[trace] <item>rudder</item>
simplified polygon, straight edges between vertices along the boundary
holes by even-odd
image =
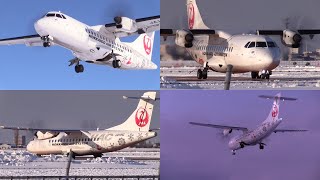
[[[151,61],[152,54],[153,48],[154,38],[155,32],[149,32],[151,33],[146,33],[139,35],[139,37],[134,41],[130,43],[125,43],[137,51],[142,55]]]
[[[156,99],[156,92],[145,92],[140,98],[137,108],[135,110],[125,122],[117,126],[107,129],[108,130],[115,130],[134,131],[140,131],[147,132],[149,131],[151,122],[154,104],[154,103]]]
[[[204,23],[201,16],[200,12],[197,5],[196,0],[187,0],[187,9],[188,21],[188,25],[189,29],[209,29]]]

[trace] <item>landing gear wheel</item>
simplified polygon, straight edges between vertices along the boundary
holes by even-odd
[[[43,45],[45,47],[50,47],[51,45],[51,43],[49,42],[44,42]]]
[[[243,148],[244,148],[244,144],[242,143],[240,143],[240,147]]]
[[[253,80],[254,79],[259,78],[259,72],[251,72],[251,76]]]
[[[202,79],[203,77],[202,70],[200,69],[198,69],[197,73],[197,77],[198,79]]]
[[[113,68],[120,68],[121,66],[121,61],[119,60],[113,60],[113,63],[112,61]]]
[[[75,66],[75,71],[76,73],[80,73],[84,72],[84,66],[80,64]]]
[[[208,70],[209,69],[205,68],[204,69],[202,72],[202,77],[203,79],[207,79],[207,76]]]
[[[236,154],[235,150],[232,150],[232,155],[235,155]]]
[[[269,79],[270,77],[270,75],[268,73],[266,76],[266,79]]]
[[[261,150],[265,148],[264,147],[261,143],[259,146],[259,147]]]

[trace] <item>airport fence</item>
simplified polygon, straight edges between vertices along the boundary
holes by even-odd
[[[0,179],[13,180],[160,180],[160,176],[154,176],[146,175],[144,176],[1,176]]]

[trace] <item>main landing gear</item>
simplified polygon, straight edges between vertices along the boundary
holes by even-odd
[[[207,79],[208,69],[208,67],[205,67],[203,70],[199,69],[198,68],[197,74],[197,78],[200,79]]]
[[[83,73],[84,71],[84,67],[81,63],[80,65],[80,59],[76,58],[73,59],[68,62],[70,62],[69,66],[71,66],[75,64],[76,64],[75,67],[75,72],[78,73]]]
[[[113,61],[112,62],[113,68],[120,68],[121,66],[122,65],[120,60],[117,60],[116,56],[113,52],[112,50],[112,55]]]
[[[271,74],[272,74],[272,72],[268,70],[262,70],[259,76],[259,72],[251,72],[251,75],[252,79],[269,79]]]
[[[51,45],[50,39],[49,36],[45,36],[41,37],[41,38],[43,42],[43,47],[50,47]]]
[[[266,144],[262,143],[259,143],[259,149],[262,149],[260,150],[264,149],[264,145]]]

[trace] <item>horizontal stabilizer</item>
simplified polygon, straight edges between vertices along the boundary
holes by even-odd
[[[271,99],[272,100],[278,98],[281,100],[286,100],[293,101],[297,100],[297,98],[285,97],[270,96],[268,95],[262,95],[258,96],[258,97],[266,99]]]

